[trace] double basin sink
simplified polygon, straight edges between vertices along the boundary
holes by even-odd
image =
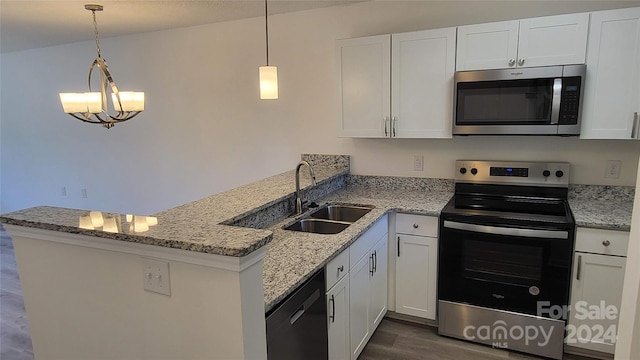
[[[297,231],[321,234],[336,234],[346,229],[353,223],[368,213],[375,207],[371,206],[359,205],[330,204],[319,208],[311,213],[307,216],[292,223],[284,227],[285,230]]]

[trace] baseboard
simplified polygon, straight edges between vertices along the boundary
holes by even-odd
[[[569,354],[587,357],[604,360],[610,360],[614,359],[614,355],[612,354],[592,350],[584,349],[569,345],[564,345],[564,352]]]
[[[389,319],[399,320],[415,324],[425,325],[431,327],[437,328],[438,324],[436,320],[427,319],[414,316],[402,314],[392,311],[388,311],[386,315]]]

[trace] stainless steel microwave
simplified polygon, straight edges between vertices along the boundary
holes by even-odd
[[[453,135],[550,135],[577,136],[580,132],[583,91],[586,65],[565,65],[557,66],[456,72],[454,78],[455,86],[454,90]]]

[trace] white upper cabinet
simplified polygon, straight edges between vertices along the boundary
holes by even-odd
[[[336,44],[336,65],[338,74],[340,114],[339,135],[343,137],[394,138],[451,138],[453,79],[455,68],[455,28],[447,28],[406,33],[340,40]]]
[[[392,137],[405,138],[452,138],[451,124],[453,104],[453,78],[455,70],[455,50],[456,28],[446,28],[433,30],[396,34],[392,34],[392,86],[391,90],[392,130]]]
[[[336,43],[336,62],[340,107],[340,122],[339,135],[345,137],[389,137],[390,117],[390,61],[391,35],[381,35],[359,38],[339,40]]]
[[[572,64],[583,64],[585,60],[589,15],[588,13],[579,13],[501,22],[462,26],[458,27],[456,71],[545,66]]]
[[[588,43],[586,84],[585,85],[582,118],[581,139],[638,139],[638,114],[640,107],[640,7],[615,10],[592,12],[591,18]]]

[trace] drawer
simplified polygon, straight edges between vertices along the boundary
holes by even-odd
[[[346,249],[333,259],[326,265],[325,270],[326,287],[327,291],[341,279],[344,275],[348,273],[349,269],[349,249]]]
[[[438,237],[438,217],[398,213],[396,216],[396,233],[434,237]]]
[[[388,217],[385,215],[380,219],[370,228],[357,239],[349,248],[350,255],[349,266],[355,266],[360,259],[368,253],[382,236],[386,236],[388,231]]]
[[[585,228],[577,228],[575,251],[585,252],[609,255],[626,256],[629,239],[629,232],[608,230]]]

